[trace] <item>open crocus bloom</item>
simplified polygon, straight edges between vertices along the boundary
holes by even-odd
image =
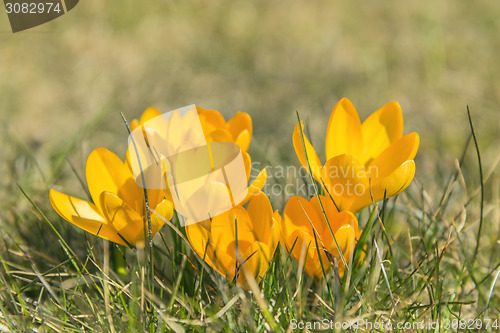
[[[205,137],[208,142],[232,142],[239,146],[243,152],[247,151],[249,147],[252,135],[252,121],[250,115],[244,112],[237,112],[235,116],[226,122],[223,116],[218,111],[196,106],[196,108]],[[144,111],[140,119],[134,119],[130,125],[132,131],[138,127],[145,124],[148,121],[163,114],[155,107],[150,107]]]
[[[305,261],[304,269],[309,276],[320,279],[323,275],[322,263],[326,273],[331,268],[333,257],[337,258],[339,273],[342,277],[345,267],[340,256],[339,248],[347,264],[357,240],[361,234],[356,217],[349,211],[338,212],[330,198],[319,195],[327,218],[325,218],[317,197],[313,197],[309,200],[296,196],[290,198],[284,210],[284,220],[282,233],[283,243],[286,249],[297,262]]]
[[[148,222],[146,216],[144,189],[137,185],[131,171],[129,164],[122,161],[112,152],[104,148],[97,148],[89,155],[86,165],[86,178],[90,194],[94,203],[72,197],[52,189],[49,194],[52,206],[62,218],[84,230],[100,237],[119,244],[133,246],[143,246],[145,238],[148,234]],[[165,198],[165,193],[161,190],[147,190],[149,206],[168,220],[172,218],[173,206],[171,200]],[[152,236],[165,224],[160,218],[151,213]]]
[[[391,102],[372,114],[362,124],[352,103],[348,99],[344,98],[337,103],[331,114],[326,135],[326,163],[322,165],[318,156],[308,139],[304,136],[304,141],[313,176],[316,180],[322,184],[327,195],[332,199],[340,211],[347,210],[355,213],[372,203],[398,194],[410,184],[414,176],[415,170],[415,164],[413,160],[419,147],[419,135],[414,132],[403,136],[403,117],[401,109],[397,102]],[[302,165],[307,168],[307,162],[302,141],[300,127],[297,123],[293,135],[293,142],[296,153]]]
[[[247,286],[244,270],[256,277],[258,282],[263,277],[273,256],[279,240],[281,219],[277,211],[273,213],[270,201],[264,193],[260,192],[250,199],[247,209],[240,205],[224,213],[202,222],[186,225],[186,233],[191,244],[196,253],[218,272],[229,280],[236,281],[243,286]]]
[[[240,204],[245,204],[251,197],[262,189],[267,177],[267,172],[263,169],[250,186],[247,186],[251,169],[251,159],[246,151],[251,137],[251,120],[247,113],[239,113],[228,122],[215,110],[208,110],[192,105],[162,114],[155,108],[146,109],[140,120],[132,120],[127,160],[130,165],[137,183],[141,186],[145,181],[146,187],[165,189],[167,197],[172,199],[177,212],[186,217],[181,221],[199,222],[220,214]]]

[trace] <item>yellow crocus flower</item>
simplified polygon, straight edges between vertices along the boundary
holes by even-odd
[[[175,210],[186,218],[195,218],[199,221],[218,214],[236,205],[247,203],[251,196],[259,192],[265,184],[267,177],[267,172],[264,168],[247,188],[251,170],[251,157],[246,151],[251,140],[252,122],[248,113],[239,112],[227,122],[217,110],[208,110],[198,106],[190,106],[164,114],[154,107],[148,108],[139,119],[131,122],[132,137],[136,145],[130,140],[127,155],[127,162],[132,165],[135,177],[141,183],[138,171],[143,170],[147,187],[164,187],[167,198],[174,200]],[[166,182],[166,187],[162,185],[161,176]]]
[[[285,208],[282,235],[283,245],[286,249],[297,262],[305,261],[304,269],[308,275],[317,279],[323,277],[323,269],[321,265],[321,260],[326,273],[330,270],[333,257],[337,258],[339,273],[342,277],[345,267],[337,249],[341,250],[344,260],[348,263],[357,240],[361,234],[356,217],[349,211],[338,212],[330,198],[320,195],[321,202],[325,211],[324,215],[317,196],[313,197],[309,201],[301,197],[295,196],[289,199]],[[331,233],[335,236],[336,245]],[[325,213],[328,221],[324,217]]]
[[[232,142],[239,146],[243,152],[247,151],[249,147],[252,135],[252,121],[250,115],[244,112],[238,112],[227,122],[221,114],[216,110],[210,109],[206,109],[200,106],[196,106],[196,110],[198,114],[203,131],[207,142]],[[146,109],[139,120],[135,119],[131,122],[130,126],[132,131],[139,126],[143,125],[149,120],[162,115],[162,114],[156,107],[151,107]]]
[[[49,194],[51,203],[56,212],[67,221],[90,233],[119,244],[133,246],[144,246],[144,240],[148,233],[148,224],[146,213],[144,189],[137,185],[131,171],[129,164],[122,161],[112,152],[104,148],[97,148],[89,155],[86,165],[86,178],[89,191],[94,203],[79,199],[51,189]],[[150,207],[167,219],[172,219],[173,205],[171,200],[165,198],[164,190],[148,190],[148,201]],[[151,213],[151,219],[152,235],[154,236],[164,223],[161,219]]]
[[[224,213],[202,222],[191,224],[187,222],[186,233],[191,244],[196,253],[218,272],[231,281],[236,281],[243,286],[247,286],[244,270],[256,277],[257,281],[261,280],[265,273],[273,256],[280,237],[280,231],[281,217],[277,211],[273,212],[269,199],[262,191],[250,198],[247,209],[240,205]]]
[[[398,194],[410,184],[415,174],[415,164],[413,160],[419,147],[419,135],[414,132],[403,136],[403,117],[401,109],[397,102],[390,102],[372,114],[362,124],[355,108],[348,99],[344,98],[337,103],[330,116],[326,136],[326,163],[323,165],[308,139],[304,135],[304,141],[313,176],[324,188],[327,196],[331,198],[340,211],[350,211],[355,213],[374,202],[382,200],[384,196],[388,198]],[[302,165],[307,168],[307,163],[299,125],[297,123],[293,135],[293,144],[297,155]]]

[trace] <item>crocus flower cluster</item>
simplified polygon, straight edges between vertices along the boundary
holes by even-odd
[[[243,200],[225,212],[201,221],[194,221],[185,215],[185,231],[194,251],[218,273],[243,286],[247,285],[246,278],[249,274],[260,281],[268,268],[279,241],[297,262],[303,263],[306,274],[319,279],[337,262],[340,275],[345,271],[344,261],[349,259],[361,234],[355,214],[368,205],[399,193],[409,185],[415,173],[414,159],[419,145],[418,133],[403,134],[403,118],[399,103],[391,102],[372,114],[362,124],[352,103],[345,98],[340,100],[331,113],[326,135],[326,163],[322,164],[316,152],[303,132],[303,123],[298,123],[293,132],[293,146],[300,162],[317,182],[321,193],[309,199],[296,196],[289,199],[282,218],[278,211],[273,211],[269,198],[261,191],[267,180],[266,169],[262,170],[248,187]],[[76,198],[54,190],[49,193],[52,206],[62,218],[88,232],[115,243],[132,247],[144,246],[148,233],[148,224],[145,193],[149,203],[152,237],[160,230],[166,220],[172,219],[175,209],[172,194],[168,187],[158,186],[146,189],[137,185],[137,176],[133,172],[133,163],[128,152],[124,161],[106,148],[98,148],[89,155],[86,166],[86,178],[92,202]],[[247,113],[239,112],[227,122],[218,111],[195,107],[200,121],[204,139],[208,143],[232,143],[238,147],[242,156],[248,185],[251,169],[251,158],[248,152],[252,135],[252,120]],[[158,108],[147,108],[140,118],[131,121],[131,131],[141,127],[145,138],[154,131],[147,127],[148,121],[162,115]],[[218,184],[224,189],[228,184]]]

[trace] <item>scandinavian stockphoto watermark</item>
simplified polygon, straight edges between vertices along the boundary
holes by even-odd
[[[143,188],[155,190],[164,190],[169,193],[177,212],[183,216],[182,225],[200,222],[223,213],[248,201],[249,197],[260,190],[256,187],[248,187],[249,182],[264,168],[267,172],[267,181],[263,186],[262,191],[269,196],[290,196],[295,195],[308,196],[315,193],[314,185],[308,180],[308,172],[303,167],[289,166],[263,166],[259,163],[251,164],[247,154],[242,152],[239,146],[232,142],[218,142],[208,141],[200,119],[197,106],[189,105],[148,119],[132,130],[129,136],[127,154],[136,183]],[[369,194],[369,177],[378,177],[378,169],[374,167],[368,168],[350,163],[321,167],[321,180],[325,182],[324,187],[332,197],[357,197]],[[247,178],[247,171],[250,171],[250,179]]]
[[[289,197],[295,195],[304,196],[306,197],[315,193],[314,185],[310,181],[310,177],[307,169],[302,166],[296,166],[292,165],[284,166],[263,165],[262,163],[256,161],[252,163],[252,176],[255,177],[262,169],[266,169],[268,180],[262,190],[267,196],[284,196]],[[379,174],[379,170],[377,166],[371,166],[365,169],[364,167],[348,165],[331,165],[327,170],[323,169],[322,178],[328,190],[328,194],[337,197],[341,196],[346,197],[369,195],[369,177],[377,178]]]
[[[75,7],[79,2],[79,0],[61,0],[57,1],[51,0],[4,0],[5,10],[10,22],[11,28],[14,33],[17,32],[32,28],[50,21],[63,15]]]

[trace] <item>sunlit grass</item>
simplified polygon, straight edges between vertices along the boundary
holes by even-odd
[[[128,0],[107,2],[87,0],[64,17],[25,35],[1,35],[0,60],[0,102],[0,331],[151,331],[239,332],[288,331],[292,321],[361,319],[416,323],[422,320],[485,319],[500,320],[500,242],[500,196],[498,108],[500,104],[499,77],[498,3],[485,1],[438,4],[434,1],[369,3],[296,3],[286,8],[279,2],[234,3],[140,2]],[[390,100],[399,100],[405,112],[406,130],[420,132],[422,140],[415,179],[405,192],[358,213],[359,227],[365,230],[366,257],[340,280],[332,269],[320,282],[310,278],[282,247],[278,249],[262,282],[248,291],[232,284],[212,270],[192,251],[176,217],[158,233],[151,253],[115,245],[85,233],[64,221],[51,208],[47,189],[54,187],[85,199],[84,162],[91,150],[102,145],[116,152],[125,151],[127,132],[120,118],[121,111],[131,120],[152,103],[166,110],[193,103],[221,110],[227,116],[239,109],[253,115],[255,132],[249,153],[262,167],[298,165],[290,139],[298,110],[306,125],[306,134],[323,132],[330,106],[343,96],[351,97],[363,114]],[[288,197],[270,197],[274,208],[282,211]],[[465,105],[469,103],[476,136],[473,140]],[[482,182],[480,178],[477,147],[482,159]],[[268,182],[284,184],[292,179],[273,179]],[[323,143],[313,142],[320,152]]]
[[[465,148],[462,157],[449,169],[442,192],[428,194],[424,180],[417,178],[406,192],[358,214],[361,228],[365,229],[360,245],[366,245],[365,257],[359,265],[349,263],[349,272],[339,279],[334,268],[319,281],[311,280],[283,248],[277,251],[262,282],[245,290],[222,277],[203,262],[193,251],[176,217],[157,234],[152,252],[121,247],[84,233],[61,220],[51,209],[46,192],[23,183],[12,195],[26,203],[23,209],[16,208],[2,213],[1,281],[1,322],[4,328],[16,331],[34,328],[61,331],[174,331],[287,331],[294,320],[300,321],[343,320],[364,318],[373,322],[382,321],[417,323],[424,320],[445,323],[446,319],[498,319],[500,302],[496,288],[499,270],[497,226],[490,222],[498,211],[498,205],[484,196],[496,180],[493,165],[483,175],[483,186],[469,180],[480,176],[463,174],[461,164],[478,162],[473,140],[464,137],[461,141]],[[64,164],[57,172],[69,172],[75,184],[82,184],[68,162]],[[480,224],[479,206],[482,201],[484,206],[481,242],[475,256]]]

